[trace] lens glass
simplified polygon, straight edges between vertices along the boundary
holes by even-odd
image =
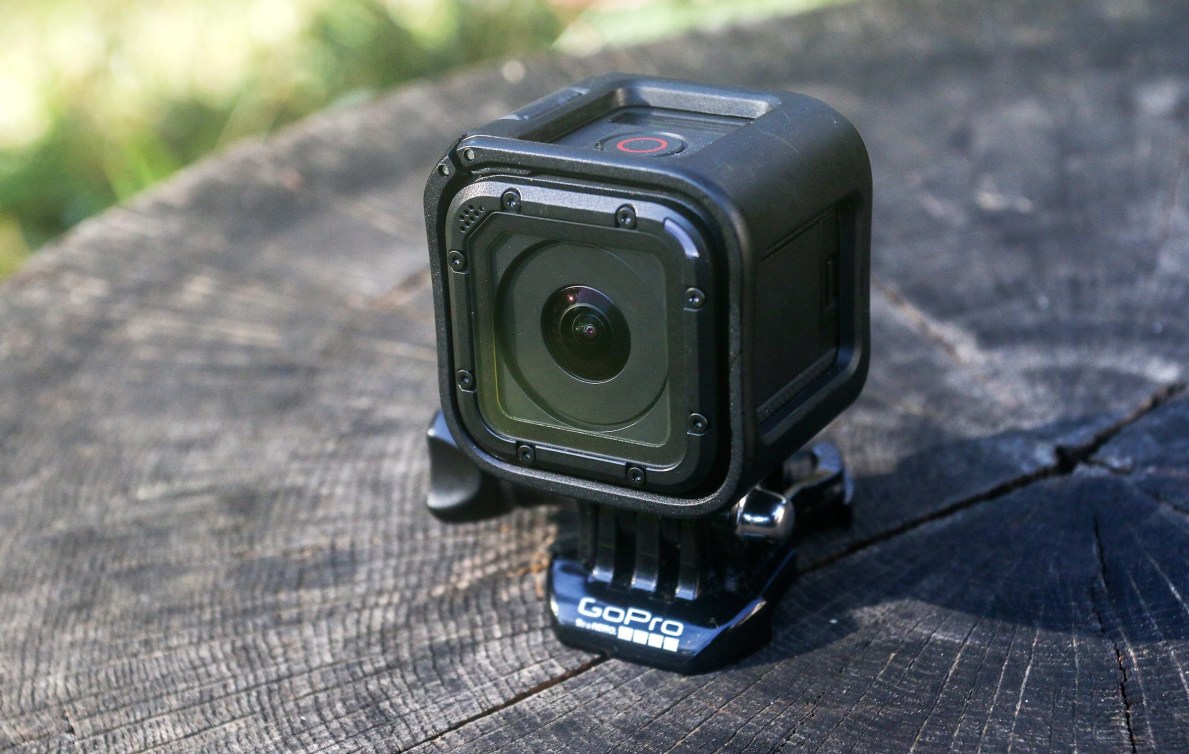
[[[631,340],[628,325],[619,308],[603,293],[589,286],[571,285],[555,291],[546,301],[541,314],[541,331],[550,354],[561,367],[575,377],[592,382],[601,382],[611,379],[622,371],[631,354]]]

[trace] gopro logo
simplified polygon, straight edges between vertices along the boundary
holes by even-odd
[[[594,620],[589,622],[580,618],[575,622],[577,626],[601,633],[613,634],[620,640],[673,652],[679,649],[679,638],[684,632],[685,627],[682,622],[653,615],[650,611],[635,607],[624,608],[614,605],[603,605],[593,598],[585,596],[578,604],[577,610],[580,615]]]

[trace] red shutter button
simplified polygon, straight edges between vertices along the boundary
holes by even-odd
[[[598,143],[597,148],[610,150],[625,154],[656,157],[675,154],[683,150],[687,144],[679,138],[669,133],[631,133],[613,136]]]

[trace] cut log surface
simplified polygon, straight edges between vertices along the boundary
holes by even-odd
[[[879,0],[577,58],[546,56],[517,67],[493,67],[408,87],[367,106],[322,114],[263,142],[245,144],[84,225],[0,287],[0,750],[41,751],[940,751],[1189,751],[1189,92],[1189,4],[1186,0],[1006,1]],[[577,79],[613,69],[809,93],[834,104],[865,136],[875,172],[872,371],[862,398],[826,432],[843,448],[857,483],[855,525],[810,538],[799,553],[802,575],[776,609],[773,641],[737,665],[689,678],[566,649],[552,636],[543,599],[543,568],[559,521],[547,506],[468,526],[438,524],[426,512],[425,428],[437,401],[434,338],[420,195],[425,178],[454,135]]]

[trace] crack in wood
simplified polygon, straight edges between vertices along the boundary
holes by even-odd
[[[1093,436],[1090,441],[1077,446],[1066,446],[1058,445],[1055,450],[1058,460],[1059,475],[1066,475],[1073,472],[1078,466],[1088,463],[1090,458],[1110,440],[1122,430],[1168,401],[1186,391],[1189,383],[1177,382],[1165,386],[1151,396],[1133,412]]]
[[[846,548],[799,569],[801,575],[819,570],[850,556],[936,521],[943,519],[979,504],[1000,498],[1040,481],[1072,474],[1074,470],[1087,461],[1104,445],[1122,430],[1173,398],[1186,391],[1189,384],[1179,382],[1163,386],[1133,411],[1096,434],[1087,442],[1074,446],[1055,445],[1056,462],[1039,468],[1026,474],[1007,480],[984,491],[962,499],[925,515],[910,520],[876,535],[854,542]]]
[[[432,735],[413,743],[398,751],[409,751],[438,740],[453,732],[510,707],[514,706],[559,684],[572,679],[606,662],[609,658],[604,655],[599,655],[566,672],[548,679],[491,707],[464,719]]]
[[[1138,751],[1132,723],[1132,710],[1127,688],[1128,676],[1123,654],[1117,640],[1109,634],[1097,601],[1094,597],[1094,590],[1091,589],[1089,602],[1096,618],[1101,635],[1111,642],[1119,673],[1119,690],[1124,713],[1124,721],[1130,745],[1130,750],[1134,754]],[[1098,517],[1096,513],[1093,520],[1094,551],[1099,567],[1098,577],[1103,593],[1109,595],[1110,590],[1107,578],[1107,568]]]
[[[1115,649],[1116,659],[1120,674],[1120,692],[1122,701],[1124,706],[1125,722],[1127,732],[1131,750],[1133,753],[1137,752],[1137,746],[1132,725],[1132,720],[1131,705],[1128,698],[1127,687],[1128,676],[1122,653],[1116,644]]]

